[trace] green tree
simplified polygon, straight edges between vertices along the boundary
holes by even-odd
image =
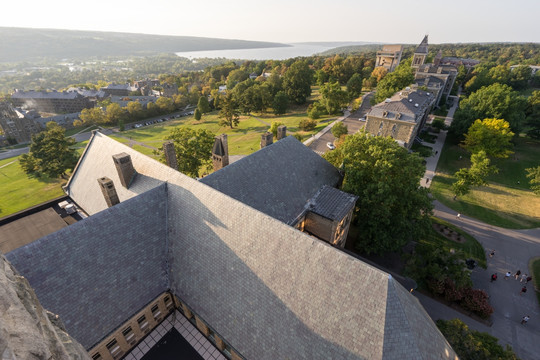
[[[388,74],[378,82],[374,99],[377,103],[381,102],[390,97],[400,90],[410,85],[414,80],[414,74],[413,69],[411,66],[411,59],[401,63],[393,72]]]
[[[348,131],[347,127],[343,122],[339,121],[332,127],[331,131],[333,135],[336,139],[339,139],[341,136],[349,134],[348,133]]]
[[[210,105],[206,96],[201,96],[198,101],[197,107],[202,115],[203,114],[210,112]]]
[[[269,130],[269,131],[273,133],[274,138],[277,138],[277,130],[280,125],[284,125],[284,123],[282,122],[277,121],[273,121]]]
[[[461,360],[518,360],[518,358],[510,346],[503,347],[498,344],[498,339],[488,333],[471,330],[461,319],[443,320],[438,319],[436,323],[438,328],[450,344]]]
[[[118,122],[119,131],[121,131],[121,132],[125,130],[124,120],[122,119],[121,118]]]
[[[328,83],[320,87],[320,92],[322,96],[321,103],[326,107],[326,111],[330,114],[334,114],[338,113],[341,109],[347,105],[348,99],[347,92],[341,89],[340,83],[336,82],[334,83]]]
[[[534,168],[526,168],[527,174],[526,176],[530,179],[529,182],[531,189],[535,194],[540,195],[540,166],[538,166]]]
[[[82,110],[80,115],[79,117],[85,125],[101,124],[104,123],[105,119],[105,115],[104,111],[100,108],[98,107],[94,107],[96,108],[84,109]]]
[[[236,69],[232,71],[228,74],[227,81],[227,90],[231,91],[239,83],[244,81],[249,78],[249,73],[243,69]]]
[[[46,126],[46,131],[41,132],[32,136],[32,140],[28,154],[21,155],[19,161],[22,168],[28,176],[35,176],[37,177],[46,176],[50,178],[56,178],[60,176],[64,176],[67,170],[73,169],[77,162],[78,158],[76,150],[71,148],[75,143],[74,138],[65,138],[65,129],[54,122],[49,122]]]
[[[517,90],[524,89],[528,86],[529,81],[532,77],[532,69],[528,66],[519,66],[513,69],[510,74],[510,84],[513,88]]]
[[[198,121],[199,120],[200,120],[202,116],[201,112],[199,108],[196,108],[194,112],[194,119]]]
[[[163,97],[159,97],[156,101],[156,104],[159,109],[160,113],[170,113],[174,111],[174,106],[173,101],[171,98],[165,97],[161,96]]]
[[[526,124],[529,128],[527,135],[531,137],[536,139],[540,139],[540,91],[533,91],[532,95],[527,99],[527,103],[526,114],[527,116],[526,120]]]
[[[313,73],[305,61],[298,60],[293,63],[285,73],[283,76],[283,87],[289,98],[299,104],[305,103],[307,98],[311,93],[311,88]]]
[[[461,136],[466,132],[476,119],[493,118],[506,120],[514,133],[519,133],[525,117],[526,100],[517,92],[507,85],[496,83],[489,86],[484,87],[473,93],[466,99],[461,102],[458,110],[456,113],[450,129],[456,136]]]
[[[211,164],[211,154],[214,141],[214,134],[207,130],[203,129],[194,130],[194,129],[183,127],[175,127],[170,134],[169,139],[174,142],[176,154],[178,162],[179,171],[191,177],[197,177],[202,167],[207,166]],[[162,156],[162,161],[164,162],[164,156]]]
[[[356,218],[358,222],[359,232],[356,247],[363,252],[379,254],[399,249],[409,241],[417,239],[431,231],[431,223],[432,203],[428,196],[428,190],[418,185],[426,170],[421,158],[401,147],[392,138],[374,137],[364,131],[345,137],[344,143],[332,152],[327,152],[324,157],[335,166],[344,172],[342,190],[359,196],[356,208]]]
[[[456,181],[452,184],[452,188],[456,196],[461,196],[467,194],[472,186],[483,186],[487,185],[487,177],[492,174],[498,172],[498,169],[494,166],[490,165],[490,161],[484,150],[481,150],[471,155],[471,164],[470,168],[462,168],[455,173]]]
[[[135,119],[141,118],[143,113],[143,109],[141,103],[137,101],[132,101],[127,104],[126,108],[129,115]]]
[[[513,145],[511,141],[514,135],[514,134],[510,129],[510,125],[507,121],[499,119],[486,119],[482,120],[476,120],[469,129],[462,144],[462,145],[468,152],[475,153],[482,150],[490,157],[507,158],[512,152]]]
[[[359,73],[355,73],[349,80],[347,83],[347,92],[349,93],[349,97],[352,99],[356,98],[361,94],[362,90],[363,79],[361,74]]]
[[[229,92],[221,101],[221,109],[218,116],[220,118],[219,125],[222,126],[228,126],[232,129],[239,124],[239,120],[240,112],[231,92]]]
[[[287,95],[284,91],[280,91],[275,94],[272,105],[274,112],[275,115],[281,115],[286,113],[288,109],[289,105],[289,99]]]
[[[117,124],[119,120],[123,119],[124,115],[124,110],[121,108],[119,104],[115,103],[111,103],[111,104],[107,106],[106,110],[105,119],[105,123],[110,124]]]

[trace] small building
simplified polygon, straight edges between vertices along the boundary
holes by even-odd
[[[31,141],[32,135],[38,133],[43,130],[39,122],[37,122],[35,118],[31,116],[25,116],[25,113],[17,112],[9,103],[3,102],[0,105],[0,126],[5,133],[6,141],[9,142],[9,139],[14,139],[18,143],[25,143]]]
[[[403,50],[403,45],[383,45],[382,50],[377,51],[375,67],[381,67],[387,68],[388,72],[392,72],[398,66],[400,62]]]
[[[374,106],[367,115],[365,130],[370,133],[377,136],[391,137],[403,147],[410,149],[419,131],[425,123],[435,101],[435,94],[421,90],[414,90],[409,87],[397,93],[392,97]]]
[[[91,99],[82,95],[77,92],[60,92],[55,90],[47,92],[48,91],[26,91],[16,90],[11,96],[11,101],[13,106],[28,109],[32,109],[37,111],[51,113],[55,114],[79,112],[86,108],[92,108],[96,104]]]
[[[132,92],[138,90],[138,88],[134,87],[132,87],[129,83],[123,84],[117,84],[113,83],[99,89],[104,92],[108,95],[127,96]]]

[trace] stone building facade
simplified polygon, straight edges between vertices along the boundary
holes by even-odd
[[[397,66],[399,65],[401,58],[403,50],[403,45],[383,45],[382,50],[377,51],[375,67],[382,67],[386,68],[390,72],[394,71]]]
[[[83,96],[76,92],[63,92],[53,91],[49,92],[41,91],[26,91],[16,90],[11,96],[11,101],[14,106],[31,109],[42,112],[53,113],[72,113],[79,112],[86,108],[92,108],[96,104],[90,98]]]

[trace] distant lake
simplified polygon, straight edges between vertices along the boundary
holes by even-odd
[[[177,52],[176,55],[192,59],[197,58],[219,58],[236,59],[259,60],[282,60],[302,56],[308,56],[331,49],[332,47],[323,46],[321,45],[299,44],[287,44],[292,46],[284,47],[261,48],[253,49],[214,50],[208,51]]]

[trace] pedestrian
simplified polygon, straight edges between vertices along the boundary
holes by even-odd
[[[436,156],[438,153],[438,151],[436,151],[435,154]]]
[[[426,181],[426,185],[429,184],[430,178],[427,178]]]
[[[509,271],[505,274],[505,278],[503,279],[507,280],[511,275],[511,272]]]
[[[527,291],[527,290],[526,286],[523,286],[520,293],[520,296],[526,293]]]
[[[492,250],[490,253],[490,258],[492,258],[495,254],[495,250]]]
[[[521,321],[521,324],[525,324],[529,321],[530,317],[531,316],[527,315],[523,317]]]
[[[497,279],[497,274],[495,273],[491,275],[491,282],[496,281]]]
[[[462,158],[462,156],[460,154],[459,160],[463,159]]]
[[[456,215],[459,220],[461,216],[461,215],[459,212],[457,215]]]
[[[514,278],[515,276],[515,280],[519,280],[518,279],[521,274],[521,271],[519,270],[515,273]]]
[[[532,280],[532,277],[530,276],[529,275],[526,279],[526,283],[527,283]]]
[[[526,279],[528,275],[524,273],[524,274],[521,275],[520,283],[525,281],[526,283]]]

